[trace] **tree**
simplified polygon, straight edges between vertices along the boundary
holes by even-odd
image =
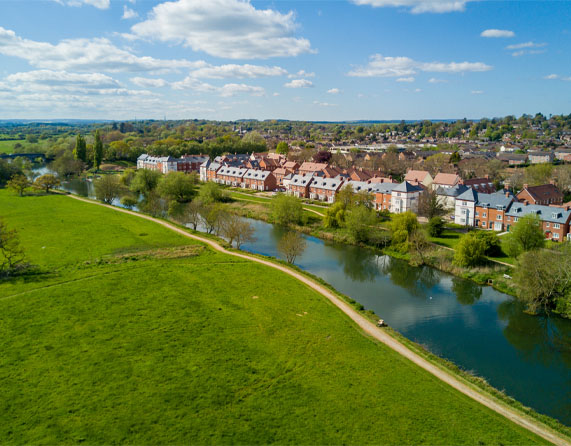
[[[536,312],[539,308],[546,309],[556,309],[568,317],[571,316],[571,247],[570,243],[565,243],[556,250],[525,251],[518,260],[518,266],[514,275],[513,279],[518,289],[518,298],[525,302],[529,311]]]
[[[276,152],[277,154],[281,154],[287,156],[289,152],[289,146],[287,142],[283,141],[281,142],[279,142],[276,147]]]
[[[427,189],[420,194],[419,198],[418,207],[418,211],[419,215],[431,219],[434,217],[441,216],[446,214],[447,210],[435,191]]]
[[[283,194],[279,194],[272,200],[271,207],[271,214],[274,222],[280,225],[288,226],[294,224],[299,224],[302,222],[303,214],[303,209],[301,200],[293,196]]]
[[[64,154],[64,155],[57,157],[53,163],[51,163],[51,169],[57,173],[60,178],[66,178],[77,175],[81,174],[84,168],[84,162],[76,159],[68,153]]]
[[[545,239],[542,227],[542,223],[538,216],[530,214],[519,218],[519,220],[508,235],[505,244],[505,249],[507,254],[513,257],[517,257],[524,252],[543,247],[545,243]]]
[[[12,177],[18,174],[22,174],[22,170],[12,163],[9,163],[1,159],[0,160],[0,186],[4,186]]]
[[[325,216],[323,222],[324,228],[337,228],[343,226],[345,222],[345,218],[346,208],[342,202],[338,201],[331,206],[325,210]]]
[[[370,231],[375,222],[375,216],[374,211],[364,206],[356,206],[347,213],[345,224],[347,228],[356,242],[365,242],[368,240]]]
[[[480,265],[486,261],[485,255],[486,247],[485,241],[474,232],[472,232],[464,235],[460,240],[455,248],[454,263],[463,267],[471,267]]]
[[[221,231],[221,235],[228,240],[231,245],[235,243],[238,250],[245,242],[251,242],[255,240],[254,233],[255,232],[253,226],[246,220],[233,214],[229,214],[222,220]]]
[[[46,193],[49,193],[50,189],[55,188],[60,185],[60,181],[55,175],[51,174],[45,174],[35,179],[34,185],[39,188],[45,190]]]
[[[449,160],[448,162],[451,164],[456,164],[460,162],[461,160],[460,154],[457,150],[450,155]]]
[[[196,230],[198,225],[201,221],[201,208],[202,204],[199,200],[194,200],[186,205],[183,211],[181,218],[184,224],[190,224],[193,230]]]
[[[179,203],[186,203],[190,201],[195,194],[195,188],[196,180],[195,175],[189,175],[182,172],[170,172],[162,177],[158,185],[157,190],[162,197],[170,201],[176,201]]]
[[[391,225],[392,237],[392,244],[395,249],[400,252],[405,253],[409,251],[409,239],[412,234],[420,228],[416,215],[410,211],[406,212],[394,215]]]
[[[8,228],[4,221],[0,217],[0,275],[8,275],[14,272],[23,266],[25,258],[24,252],[20,245],[20,244],[16,230]]]
[[[108,204],[112,204],[113,201],[121,196],[123,189],[119,176],[115,175],[105,175],[94,182],[96,198],[104,203]]]
[[[13,190],[17,193],[22,197],[25,191],[31,184],[27,177],[21,174],[17,174],[12,177],[7,183],[7,187]]]
[[[146,196],[155,190],[159,182],[162,175],[160,172],[151,170],[143,169],[138,169],[135,174],[131,181],[130,190],[133,192],[142,194]]]
[[[83,162],[87,162],[87,147],[86,142],[84,138],[81,134],[78,134],[76,138],[76,144],[73,153],[75,161],[76,160],[82,161]]]
[[[97,170],[98,170],[100,166],[103,159],[103,144],[99,130],[96,130],[95,135],[95,139],[93,155],[94,156],[93,161],[93,167]]]
[[[200,207],[200,214],[202,222],[208,234],[218,233],[221,225],[221,222],[224,217],[223,211],[221,205],[217,203],[212,204],[204,205]]]
[[[200,190],[199,195],[199,199],[204,205],[208,205],[213,203],[226,201],[228,198],[227,193],[222,188],[219,184],[212,182],[208,182],[203,184]]]
[[[411,255],[411,264],[418,266],[425,264],[425,253],[430,246],[430,244],[426,237],[426,233],[420,228],[418,228],[409,235],[408,246],[409,244],[409,251]]]
[[[279,252],[285,256],[288,263],[293,264],[298,256],[302,255],[306,248],[306,242],[303,236],[299,232],[295,231],[287,231],[278,242],[278,248]]]
[[[318,151],[313,157],[313,161],[317,163],[327,163],[330,161],[332,156],[331,152],[325,150],[323,151]]]
[[[430,219],[427,226],[427,230],[428,234],[432,237],[438,237],[443,234],[444,228],[444,221],[441,217],[437,216],[435,216],[431,218]]]

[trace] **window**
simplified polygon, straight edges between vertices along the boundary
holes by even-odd
[[[514,222],[518,222],[519,218],[518,217],[514,217]]]
[[[475,213],[476,218],[477,217],[479,216],[479,212],[477,210]]]
[[[559,233],[553,233],[553,238],[558,239],[559,237]]]
[[[485,212],[483,212],[482,217],[485,218],[487,217],[487,213]]]
[[[558,223],[554,223],[554,228],[556,229],[560,229],[560,224]]]
[[[546,224],[547,229],[548,228],[550,227],[550,223],[548,221]]]
[[[498,214],[496,219],[498,220],[502,220],[502,218],[503,218],[501,214]]]
[[[462,204],[463,206],[467,206],[467,202],[465,201],[463,201]]]

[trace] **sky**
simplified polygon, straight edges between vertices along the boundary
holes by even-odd
[[[300,0],[296,1],[196,0],[0,0],[0,119],[99,119],[120,120],[143,119],[282,119],[314,121],[487,118],[528,113],[571,114],[571,1],[401,0]]]

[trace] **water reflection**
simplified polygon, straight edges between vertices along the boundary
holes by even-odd
[[[456,296],[458,302],[463,305],[472,305],[478,301],[482,296],[482,287],[474,282],[455,277],[452,277],[452,290]]]

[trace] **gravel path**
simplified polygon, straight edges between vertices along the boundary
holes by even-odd
[[[501,403],[489,396],[476,390],[453,375],[433,364],[414,352],[358,313],[348,304],[320,284],[288,267],[242,253],[228,251],[215,241],[192,234],[165,221],[143,214],[81,198],[73,195],[67,195],[75,199],[89,203],[102,206],[154,222],[182,235],[196,240],[205,243],[215,250],[225,254],[256,262],[281,271],[302,282],[328,299],[356,323],[367,334],[386,345],[447,384],[476,401],[502,415],[508,419],[558,446],[571,446],[570,442],[561,435],[535,420],[524,416],[508,406]]]

